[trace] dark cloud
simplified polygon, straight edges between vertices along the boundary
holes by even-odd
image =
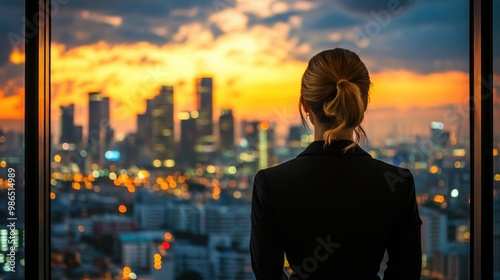
[[[439,1],[435,3],[426,2],[419,6],[415,6],[413,10],[409,11],[403,16],[393,19],[381,33],[379,37],[372,38],[372,43],[367,52],[379,56],[408,61],[406,67],[413,70],[424,73],[447,70],[455,70],[468,71],[469,48],[469,36],[468,1],[461,0],[452,3],[445,1]]]
[[[363,18],[372,14],[373,12],[386,11],[397,14],[406,9],[414,5],[420,1],[408,0],[386,0],[382,1],[364,0],[338,0],[336,2],[339,7],[346,12],[353,15],[359,16]]]
[[[259,19],[255,17],[254,16],[254,21],[251,21],[252,25],[254,23],[257,23],[267,25],[272,25],[278,22],[288,22],[290,16],[296,15],[299,13],[292,11],[289,12],[281,13],[262,19]]]
[[[24,1],[2,1],[1,5],[2,9],[0,11],[0,35],[2,38],[0,41],[0,67],[9,61],[9,56],[12,51],[14,47],[18,47],[22,46],[22,41],[24,25]]]
[[[215,38],[216,38],[224,34],[224,33],[218,26],[214,24],[210,24],[209,27],[210,30],[214,37]]]
[[[299,44],[309,44],[312,50],[310,54],[299,53],[296,58],[307,61],[314,53],[323,49],[341,46],[350,47],[361,54],[379,62],[375,69],[394,68],[411,70],[423,73],[445,70],[457,70],[468,71],[468,25],[469,1],[465,0],[450,1],[446,0],[386,0],[382,1],[362,0],[344,0],[334,1],[319,0],[311,2],[317,6],[311,11],[288,11],[265,18],[248,14],[250,28],[256,24],[271,26],[278,22],[288,22],[291,16],[298,16],[303,20],[300,28],[292,28],[289,37],[298,38]],[[111,1],[64,1],[68,4],[60,4],[53,16],[52,38],[54,42],[64,43],[68,49],[78,46],[96,43],[103,40],[110,43],[132,43],[143,41],[159,45],[168,43],[181,26],[194,22],[198,22],[209,28],[216,38],[223,33],[218,27],[207,20],[209,16],[227,8],[237,7],[235,0],[194,0],[172,1],[155,0],[135,1],[131,0]],[[8,34],[12,32],[21,35],[24,8],[21,1],[0,0],[2,7],[0,14],[0,34]],[[335,32],[361,32],[360,36],[367,36],[370,42],[364,49],[357,42],[345,37],[339,42],[333,42],[329,36]],[[82,18],[82,11],[104,16],[120,17],[122,21],[119,26]],[[8,57],[12,49],[9,40],[0,40],[0,66],[8,62]],[[495,46],[500,45],[500,30],[495,28]],[[500,57],[500,47],[493,47],[495,55]],[[494,26],[500,26],[500,17],[496,16]],[[494,1],[495,9],[499,10],[500,2]],[[164,33],[156,31],[164,28]]]
[[[325,48],[333,46],[351,49],[361,55],[377,62],[372,71],[391,69],[406,69],[422,73],[426,73],[438,71],[455,70],[468,71],[469,42],[468,37],[468,1],[460,0],[452,3],[448,1],[438,1],[434,2],[426,1],[416,2],[411,8],[403,10],[396,16],[384,11],[373,13],[365,13],[365,17],[358,23],[343,29],[355,33],[355,38],[345,38],[340,42],[335,43],[331,42],[325,37],[315,41],[312,45],[317,49]],[[338,30],[336,26],[332,26],[331,31]]]
[[[183,25],[195,21],[206,22],[209,14],[215,11],[214,4],[210,1],[193,0],[173,1],[147,0],[143,1],[122,0],[124,1],[113,1],[112,5],[98,1],[71,1],[61,6],[58,12],[53,18],[53,26],[52,41],[63,43],[69,47],[90,44],[103,40],[112,43],[134,43],[140,41],[145,41],[155,44],[161,45],[170,41],[172,35]],[[122,21],[118,27],[110,24],[82,18],[82,12],[85,11],[92,14],[105,16],[120,17]],[[171,15],[175,10],[197,8],[200,12],[196,13],[196,17],[191,17],[187,14]],[[169,32],[166,36],[160,36],[153,31],[154,27],[167,27]]]
[[[67,4],[62,6],[61,10],[63,13],[69,10],[79,11],[86,10],[93,12],[99,12],[107,14],[127,17],[130,16],[136,16],[150,18],[166,17],[172,11],[176,9],[185,9],[194,7],[207,8],[213,8],[212,1],[194,0],[171,1],[155,0],[144,0],[138,1],[132,0],[110,1],[107,3],[104,1],[94,0],[92,1],[71,1]]]
[[[412,36],[404,36],[398,35],[375,38],[371,39],[371,43],[369,47],[361,51],[362,53],[370,56],[380,61],[380,69],[395,68],[404,68],[413,70],[422,73],[426,73],[438,71],[455,70],[468,71],[469,42],[467,34],[461,35],[444,28],[440,30],[429,28],[413,28],[407,31],[412,32]]]
[[[339,9],[333,10],[320,9],[312,12],[311,14],[307,13],[304,18],[303,29],[309,30],[313,32],[319,30],[331,29],[338,28],[343,28],[353,26],[362,22],[361,20],[345,14],[344,14],[337,10]]]

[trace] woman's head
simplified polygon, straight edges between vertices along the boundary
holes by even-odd
[[[354,143],[346,148],[347,150],[360,141],[365,139],[366,135],[363,129],[360,125],[363,119],[368,103],[368,92],[371,84],[369,74],[366,67],[357,54],[351,51],[340,48],[330,49],[319,53],[310,60],[307,68],[302,78],[299,108],[302,120],[305,123],[304,111],[313,114],[315,121],[320,123],[327,128],[323,136],[327,144],[343,135],[350,132],[354,132]]]

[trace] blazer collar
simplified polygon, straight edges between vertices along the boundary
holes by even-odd
[[[357,145],[350,149],[344,154],[343,149],[353,142],[349,140],[336,140],[331,142],[326,148],[324,148],[325,140],[318,140],[309,144],[304,151],[300,153],[297,157],[309,155],[330,155],[334,154],[343,155],[353,155],[372,156]]]

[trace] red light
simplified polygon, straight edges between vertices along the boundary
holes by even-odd
[[[169,249],[170,247],[170,243],[165,241],[165,242],[162,243],[163,248],[165,249]]]

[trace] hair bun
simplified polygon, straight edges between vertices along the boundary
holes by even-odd
[[[349,82],[349,80],[345,79],[339,79],[336,84],[337,87],[343,83],[345,82]]]

